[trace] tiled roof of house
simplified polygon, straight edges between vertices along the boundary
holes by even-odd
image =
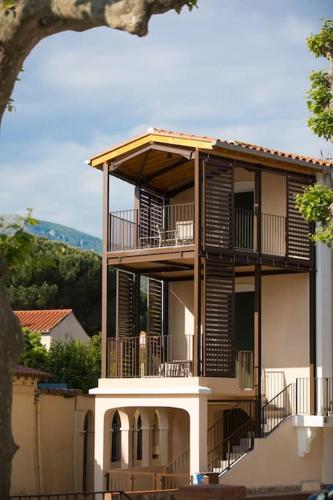
[[[22,327],[26,327],[33,331],[43,333],[48,333],[59,323],[70,314],[72,313],[72,309],[59,309],[55,310],[34,310],[14,311],[20,322]]]
[[[18,376],[22,376],[46,380],[48,380],[51,376],[50,374],[41,370],[28,367],[23,365],[17,364],[15,367],[14,375]]]
[[[294,160],[300,160],[309,163],[309,166],[316,165],[323,167],[329,167],[333,168],[333,161],[327,159],[321,159],[293,153],[281,151],[257,145],[235,140],[229,141],[222,139],[213,138],[205,136],[196,135],[156,128],[147,129],[151,133],[163,136],[191,139],[210,142],[215,142],[217,146],[223,147],[223,144],[234,146],[237,146],[244,149],[273,155]]]

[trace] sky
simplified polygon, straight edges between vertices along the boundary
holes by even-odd
[[[99,28],[82,33],[65,32],[43,40],[30,55],[14,91],[16,112],[5,114],[0,132],[0,214],[11,213],[23,214],[28,207],[33,208],[35,217],[70,226],[93,235],[101,236],[102,216],[102,176],[100,172],[86,165],[85,160],[116,143],[144,132],[151,126],[227,139],[241,140],[273,148],[315,156],[332,151],[332,146],[314,136],[306,125],[308,114],[305,97],[309,74],[313,69],[326,68],[326,60],[316,60],[308,51],[305,41],[308,34],[319,31],[322,17],[332,17],[332,0],[198,0],[199,8],[189,12],[185,9],[180,15],[173,12],[151,18],[148,36],[142,38],[106,28]],[[111,210],[132,208],[131,187],[113,180],[110,193]]]

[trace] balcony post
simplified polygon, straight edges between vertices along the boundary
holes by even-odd
[[[261,328],[261,296],[262,288],[261,265],[255,264],[255,316],[254,320],[255,322],[254,327],[255,341],[254,352],[256,372],[256,379],[255,383],[256,387],[256,436],[261,438],[261,426],[262,382],[262,351]]]
[[[101,372],[101,377],[104,378],[107,376],[107,340],[108,318],[108,275],[107,252],[109,248],[109,181],[109,168],[107,163],[104,163],[103,168],[103,237],[102,260],[102,323],[101,327],[102,337],[102,349]]]
[[[200,169],[200,162],[199,151],[196,149],[194,160],[194,230],[195,246],[194,269],[194,326],[193,359],[193,366],[194,376],[200,376],[202,371],[202,362],[200,353],[201,331],[201,268],[201,250],[202,246],[201,223],[201,216],[202,204],[201,193],[201,185],[200,180],[201,176]]]

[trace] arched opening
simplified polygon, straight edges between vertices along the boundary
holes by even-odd
[[[137,420],[136,429],[136,459],[137,461],[141,461],[143,457],[143,445],[142,426],[142,421],[140,413]]]
[[[111,433],[112,431],[111,444],[111,463],[118,462],[122,461],[121,460],[121,421],[120,416],[118,411],[116,411],[113,416],[112,420]]]
[[[152,431],[152,459],[158,459],[160,454],[160,425],[158,416],[157,412],[155,412],[153,420]]]
[[[82,470],[82,487],[83,491],[90,491],[93,486],[93,471],[94,449],[94,419],[92,411],[88,411],[85,416],[83,424],[83,447]]]

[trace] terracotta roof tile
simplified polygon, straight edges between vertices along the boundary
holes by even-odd
[[[234,141],[229,141],[222,139],[212,138],[205,136],[196,135],[156,128],[152,129],[149,129],[150,132],[159,135],[173,137],[181,137],[200,140],[218,143],[223,147],[223,144],[236,146],[244,149],[245,150],[250,150],[268,154],[284,158],[289,158],[289,159],[302,161],[308,163],[310,168],[313,165],[333,168],[333,161],[306,156],[289,152],[285,152],[278,150],[240,141],[232,140]]]
[[[48,333],[59,323],[67,316],[72,313],[72,309],[59,309],[57,310],[33,310],[15,311],[15,313],[18,318],[20,322],[22,327],[26,327],[33,331],[44,333]]]
[[[28,367],[23,365],[17,364],[15,368],[14,374],[17,376],[23,376],[40,379],[48,380],[51,376],[50,374],[46,372],[41,370]]]

